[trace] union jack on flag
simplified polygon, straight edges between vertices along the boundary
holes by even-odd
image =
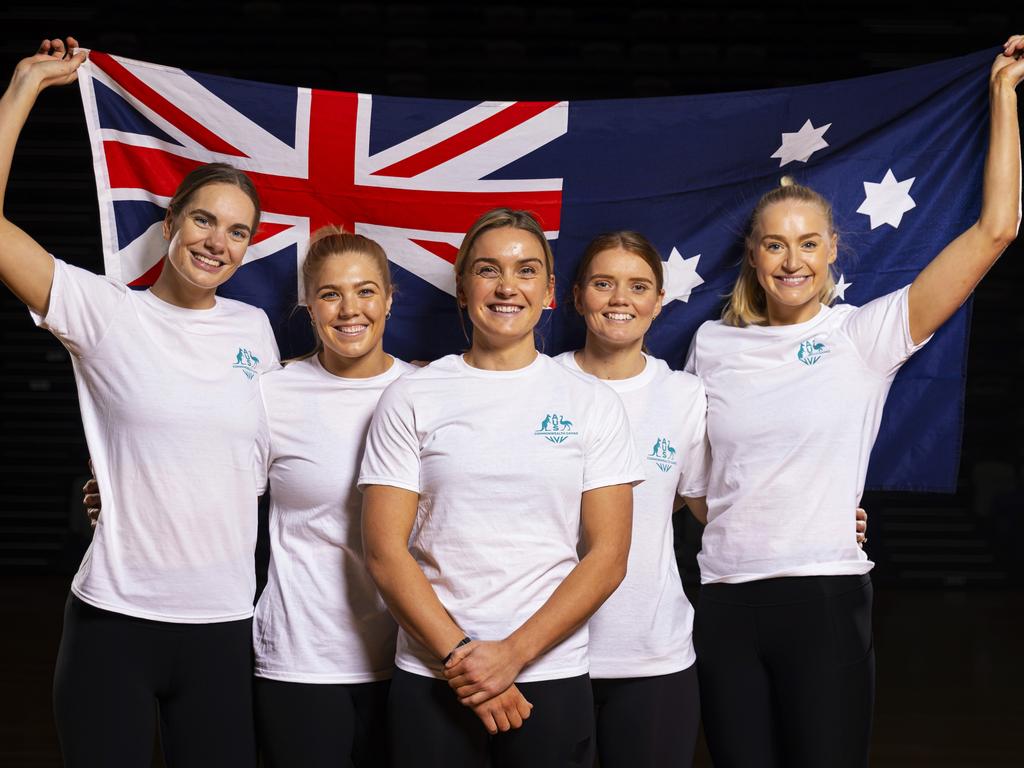
[[[244,264],[220,292],[265,308],[285,355],[300,354],[312,346],[309,324],[298,311],[300,260],[311,232],[329,222],[378,240],[389,255],[398,292],[384,344],[388,351],[404,359],[431,359],[466,347],[455,308],[452,262],[464,231],[481,213],[497,205],[532,210],[555,243],[559,306],[541,321],[545,352],[554,353],[582,344],[583,326],[571,311],[571,282],[579,256],[590,237],[616,228],[645,233],[666,258],[665,308],[646,338],[651,351],[679,369],[699,323],[717,316],[741,257],[741,237],[754,201],[785,172],[820,191],[833,202],[841,243],[837,300],[860,304],[907,284],[926,263],[977,216],[987,125],[986,76],[994,51],[867,78],[768,91],[655,99],[575,102],[470,102],[386,97],[249,82],[151,64],[93,51],[79,79],[92,144],[107,275],[141,288],[156,279],[166,247],[159,230],[166,204],[183,175],[200,163],[226,161],[250,173],[260,193],[264,214]],[[952,491],[957,476],[969,307],[965,307],[903,369],[893,384],[869,471],[868,487]]]

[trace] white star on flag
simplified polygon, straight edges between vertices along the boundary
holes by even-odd
[[[831,122],[815,129],[809,118],[797,133],[783,132],[781,145],[771,157],[780,159],[780,167],[795,160],[806,163],[814,152],[829,146],[823,138],[824,133],[830,128]]]
[[[897,181],[891,169],[888,169],[881,183],[863,182],[866,198],[856,212],[870,216],[870,226],[872,230],[886,223],[897,229],[904,214],[917,205],[908,193],[916,177],[912,177],[903,181]]]
[[[835,284],[833,292],[833,297],[839,300],[845,301],[845,293],[846,289],[852,286],[852,282],[848,284],[845,280],[845,276],[841,274],[838,281]]]
[[[687,303],[693,289],[702,284],[704,280],[698,274],[696,270],[701,254],[688,258],[684,258],[674,246],[663,266],[664,278],[665,304],[677,299]]]

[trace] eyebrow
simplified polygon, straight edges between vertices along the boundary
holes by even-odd
[[[380,286],[375,280],[361,280],[353,285],[357,288],[369,285],[379,288]],[[339,286],[332,284],[323,284],[318,287],[317,290],[331,289],[338,290]]]
[[[771,239],[784,240],[787,238],[783,235],[771,234],[764,234],[761,239]],[[799,239],[806,239],[814,237],[820,238],[824,237],[819,233],[813,232],[811,233],[806,233],[799,236]]]
[[[475,265],[479,263],[483,262],[495,265],[499,265],[499,260],[491,257],[479,257],[473,260],[471,265]],[[516,261],[516,265],[520,265],[532,262],[543,264],[543,262],[540,258],[534,257],[526,257]]]
[[[628,282],[642,282],[650,284],[654,284],[655,280],[645,277],[638,276],[626,278]],[[590,276],[589,280],[600,279],[605,279],[612,280],[617,279],[613,276],[604,274],[595,274]]]
[[[200,208],[195,208],[189,211],[189,215],[200,214],[206,217],[215,223],[218,221],[217,216],[211,212]],[[251,234],[252,230],[250,226],[243,223],[235,223],[233,227],[242,229]]]

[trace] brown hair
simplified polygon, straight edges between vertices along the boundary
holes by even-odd
[[[195,194],[202,188],[210,184],[220,183],[236,186],[246,194],[254,205],[254,211],[251,234],[255,235],[260,220],[261,208],[259,197],[254,183],[246,173],[226,163],[209,163],[197,167],[187,174],[179,184],[167,207],[168,214],[175,223]]]
[[[496,208],[482,214],[469,228],[458,250],[454,263],[454,270],[457,282],[464,275],[472,248],[482,234],[493,229],[508,228],[522,230],[535,236],[543,251],[547,278],[554,274],[554,257],[549,243],[540,224],[531,212],[506,208]],[[464,336],[468,342],[470,338],[463,315],[461,305],[458,305],[458,320]]]
[[[761,219],[765,209],[776,203],[790,201],[810,203],[819,206],[826,219],[830,234],[835,234],[834,218],[831,204],[816,191],[795,181],[792,177],[784,176],[780,181],[780,185],[762,195],[753,210],[744,243],[744,253],[738,276],[723,310],[722,317],[725,324],[738,327],[767,322],[767,303],[764,290],[757,279],[756,271],[751,262],[751,258],[761,238]],[[819,301],[830,305],[834,299],[835,277],[830,264],[826,278],[819,294]]]
[[[582,289],[591,264],[598,254],[608,250],[619,248],[639,257],[650,267],[655,277],[656,290],[660,293],[663,288],[664,276],[663,261],[657,250],[646,237],[636,231],[622,230],[602,234],[592,239],[586,247],[578,265],[574,281],[574,287]]]
[[[308,305],[317,286],[317,281],[325,263],[330,257],[348,254],[361,254],[369,256],[375,264],[381,275],[385,297],[394,292],[387,254],[376,241],[361,235],[346,232],[342,227],[327,225],[315,231],[311,236],[302,266],[303,294]],[[313,351],[293,359],[298,360],[306,359],[318,354],[322,349],[324,344],[317,333]]]

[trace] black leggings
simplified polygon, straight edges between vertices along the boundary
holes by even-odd
[[[601,768],[688,768],[692,765],[700,719],[700,700],[696,667],[692,666],[679,672],[663,675],[636,678],[592,679],[596,719],[597,749]]]
[[[184,624],[146,620],[98,609],[70,595],[66,605],[64,625],[54,678],[54,711],[65,767],[138,768],[151,765],[157,711],[165,763],[171,768],[240,766],[250,768],[256,765],[251,693],[251,619],[211,624]]]
[[[589,679],[586,675],[564,679],[516,684],[526,699],[535,706],[521,728],[490,736],[472,709],[461,705],[446,681],[409,673],[399,669],[393,677],[389,699],[389,726],[391,734],[392,764],[395,768],[541,768],[591,768],[594,760],[593,698]]]
[[[389,680],[356,684],[316,684],[285,682],[257,677],[253,679],[258,740],[265,768],[288,768],[293,765],[308,768],[386,768],[388,761],[386,717]]]
[[[716,768],[828,766],[834,768],[867,766],[874,695],[874,656],[871,632],[872,588],[869,575],[779,578],[738,584],[713,584],[702,587],[696,613],[694,639],[697,652],[705,736]]]

